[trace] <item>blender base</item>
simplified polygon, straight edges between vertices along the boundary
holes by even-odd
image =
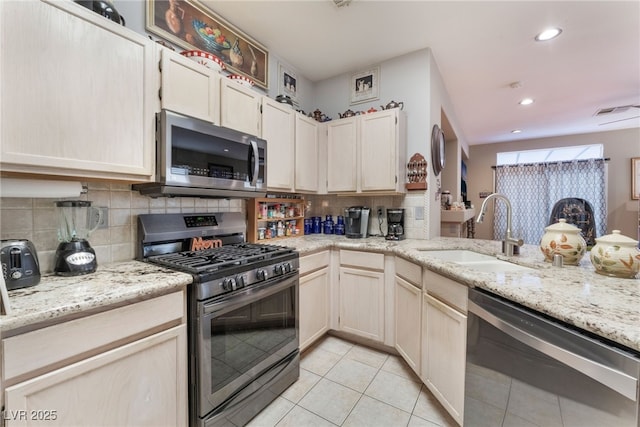
[[[63,276],[74,276],[88,274],[95,272],[97,268],[97,261],[94,249],[90,245],[88,241],[84,240],[76,240],[69,242],[61,242],[56,250],[54,262],[54,270],[55,274]]]

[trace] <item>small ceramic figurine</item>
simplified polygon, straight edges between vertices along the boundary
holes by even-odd
[[[355,116],[356,114],[355,112],[349,109],[342,114],[339,113],[339,117],[342,118],[346,118]]]
[[[404,106],[403,102],[396,102],[392,100],[393,101],[389,102],[386,106],[381,106],[382,111],[383,110],[386,110],[399,107],[402,110]]]
[[[317,121],[321,122],[325,121],[326,115],[322,113],[319,109],[316,109],[314,112],[309,114],[309,117],[311,117]]]

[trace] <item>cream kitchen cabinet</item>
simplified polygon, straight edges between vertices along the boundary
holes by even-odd
[[[264,96],[262,100],[262,138],[266,140],[268,145],[267,166],[267,189],[272,191],[294,192],[294,170],[297,166],[295,162],[295,134],[296,112],[287,104],[283,104]]]
[[[425,290],[423,295],[422,360],[421,377],[429,389],[451,415],[459,424],[463,426],[466,349],[467,309],[468,287],[425,269],[423,273],[423,286]]]
[[[330,252],[328,250],[300,257],[299,301],[300,329],[300,349],[302,352],[329,330],[329,302],[330,266]]]
[[[301,193],[317,193],[319,190],[319,138],[318,121],[296,112],[295,119],[295,160],[294,164],[295,174],[295,191]]]
[[[175,112],[200,119],[218,125],[220,124],[220,74],[184,56],[158,45],[160,59],[161,85],[160,92],[161,108],[171,110]]]
[[[154,134],[154,114],[157,85],[156,44],[148,38],[113,22],[71,1],[2,1],[0,5],[1,50],[0,55],[0,169],[5,172],[145,182],[152,179],[155,153]]]
[[[260,109],[262,101],[262,95],[252,89],[225,77],[220,77],[220,122],[221,126],[230,128],[256,136],[261,136],[261,114]]]
[[[187,425],[187,336],[184,292],[178,292],[2,339],[4,414],[7,427],[39,424],[48,421],[55,425],[109,425],[166,426]]]
[[[326,124],[327,136],[327,191],[330,193],[348,193],[357,191],[358,164],[357,158],[358,152],[357,145],[357,117],[349,118],[331,121]]]
[[[379,253],[364,252],[345,250],[340,250],[339,285],[339,329],[345,332],[353,334],[379,342],[384,342],[385,336],[385,294],[384,255]]]
[[[420,340],[422,308],[422,267],[399,257],[396,257],[395,262],[396,271],[395,276],[394,296],[395,306],[395,348],[411,368],[420,376],[421,352],[421,344]]]
[[[329,122],[327,126],[328,131],[327,186],[327,191],[331,193],[345,193],[394,194],[404,193],[406,146],[406,122],[404,113],[397,108]]]

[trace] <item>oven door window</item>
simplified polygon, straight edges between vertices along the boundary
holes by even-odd
[[[204,384],[209,383],[208,390],[212,402],[219,404],[236,391],[249,383],[264,370],[285,357],[298,348],[297,315],[297,278],[289,280],[287,284],[281,283],[270,287],[280,289],[272,293],[267,285],[261,295],[251,295],[261,293],[245,291],[225,302],[216,304],[223,307],[205,318],[204,339],[205,353],[210,353],[210,357],[205,357],[200,362],[202,370],[209,378],[203,378]],[[211,366],[205,366],[209,360]],[[224,309],[225,303],[230,308]]]

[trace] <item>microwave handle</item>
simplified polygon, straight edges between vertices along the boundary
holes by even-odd
[[[251,172],[251,164],[253,161],[253,173],[250,172],[250,176],[249,177],[252,188],[256,186],[259,172],[259,153],[257,144],[255,140],[250,140],[252,150],[249,154],[249,169]]]

